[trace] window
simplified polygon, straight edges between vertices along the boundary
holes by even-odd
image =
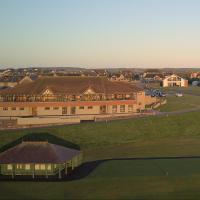
[[[26,164],[25,166],[25,170],[30,170],[30,164]]]
[[[24,107],[20,107],[19,111],[20,109],[21,111],[24,110]]]
[[[40,167],[41,170],[45,170],[45,164],[41,164]]]
[[[35,164],[35,170],[45,170],[45,164]]]
[[[93,106],[88,106],[88,109],[93,109]]]
[[[11,164],[8,164],[7,166],[7,170],[12,170],[13,168]]]
[[[4,107],[3,110],[6,111],[9,109],[6,107]]]
[[[50,107],[45,107],[45,110],[50,110]]]
[[[76,114],[76,107],[71,107],[71,113],[72,115]]]
[[[39,170],[40,169],[40,165],[39,164],[35,164],[35,170]]]
[[[54,107],[53,110],[59,110],[59,107]]]
[[[22,169],[23,168],[22,164],[17,164],[16,167],[18,169]]]
[[[128,111],[129,113],[133,112],[133,105],[128,105]]]
[[[16,110],[16,107],[12,107],[11,110]]]
[[[117,113],[117,105],[113,105],[112,108],[112,113]]]
[[[120,112],[123,113],[125,112],[125,105],[120,105]]]
[[[79,109],[82,110],[84,109],[84,106],[80,106]]]
[[[51,170],[51,164],[48,164],[47,166],[47,170]]]
[[[67,115],[67,107],[62,107],[62,113],[63,115]]]
[[[118,94],[117,97],[117,99],[122,99],[123,97],[123,95],[122,94]]]

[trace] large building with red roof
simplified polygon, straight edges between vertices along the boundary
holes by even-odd
[[[104,77],[41,77],[34,81],[18,85],[15,87],[0,91],[0,117],[43,117],[47,116],[51,117],[77,116],[92,116],[105,115],[109,114],[113,115],[128,114],[132,114],[144,109],[147,103],[145,100],[145,92],[141,89],[128,83],[111,82]]]

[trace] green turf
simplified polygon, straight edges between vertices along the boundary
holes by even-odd
[[[200,192],[199,188],[200,182],[200,159],[194,159],[172,160],[168,159],[166,160],[135,160],[113,161],[105,162],[101,164],[88,176],[84,179],[70,182],[27,182],[0,182],[1,190],[1,199],[77,199],[200,199]]]
[[[188,109],[193,108],[200,108],[200,96],[199,96],[184,94],[184,96],[182,97],[176,97],[175,95],[171,95],[167,97],[167,104],[158,108],[161,112],[170,112],[175,111]]]
[[[200,193],[199,187],[200,183],[200,160],[186,160],[173,160],[127,161],[115,161],[105,162],[100,165],[87,177],[83,179],[70,182],[54,182],[50,183],[38,182],[0,182],[1,193],[0,194],[0,199],[200,199]],[[64,126],[34,129],[29,130],[7,131],[0,132],[0,146],[1,146],[31,132],[48,132],[56,136],[75,143],[79,145],[83,151],[85,156],[85,161],[109,158],[145,157],[160,156],[200,156],[200,131],[199,126],[200,116],[200,112],[192,112],[184,114],[171,116],[154,117],[124,120],[109,122],[83,124],[70,126]]]
[[[181,87],[183,88],[179,87],[163,88],[164,91],[169,92],[171,91],[180,92],[187,94],[200,95],[200,87],[188,86],[190,87],[185,88]]]
[[[199,137],[200,135],[199,123],[200,119],[200,112],[194,112],[185,114],[170,116],[160,116],[144,118],[136,119],[123,120],[117,121],[97,123],[92,123],[69,126],[62,126],[45,128],[31,129],[11,131],[0,131],[0,147],[26,134],[33,132],[48,132],[56,136],[77,144],[83,149],[88,149],[100,147],[104,147],[112,145],[125,144],[132,143],[138,140],[150,141],[155,139],[175,137],[183,137],[187,136],[191,137]]]

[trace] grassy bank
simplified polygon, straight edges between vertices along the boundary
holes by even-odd
[[[193,139],[198,141],[200,134],[199,124],[200,118],[200,112],[194,112],[185,114],[170,116],[161,116],[145,118],[124,120],[108,122],[96,123],[92,123],[69,126],[62,126],[45,128],[31,129],[10,131],[6,131],[0,132],[0,147],[27,134],[34,132],[39,134],[42,132],[47,132],[58,137],[79,145],[82,150],[86,151],[91,152],[95,149],[101,149],[114,148],[120,146],[124,146],[124,148],[128,145],[136,147],[145,144],[145,146],[149,146],[149,144],[152,149],[152,143],[155,145],[163,142],[168,141],[167,143],[171,144],[171,140],[177,141],[181,138],[186,138]],[[95,153],[92,159],[96,159]],[[161,152],[162,150],[162,146],[160,146]]]

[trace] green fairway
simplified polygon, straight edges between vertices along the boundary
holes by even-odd
[[[79,145],[84,152],[84,162],[95,160],[115,158],[125,158],[124,160],[116,160],[103,162],[86,177],[79,180],[68,182],[0,182],[1,192],[0,199],[170,199],[200,199],[200,159],[181,159],[176,160],[172,159],[150,160],[126,160],[126,158],[174,156],[200,156],[200,131],[199,126],[200,116],[200,112],[192,112],[179,115],[163,116],[115,121],[98,123],[92,123],[69,126],[65,126],[9,131],[4,131],[0,132],[0,146],[2,146],[32,132],[40,133],[46,132]]]
[[[161,159],[159,160],[117,160],[104,162],[97,167],[91,174],[84,179],[70,182],[0,182],[1,189],[1,199],[77,199],[170,199],[200,199],[200,193],[199,187],[200,181],[200,159]]]
[[[200,177],[200,159],[198,158],[190,158],[192,159],[184,158],[178,158],[174,159],[150,159],[122,160],[118,160],[106,161],[99,165],[97,168],[88,178],[96,179],[99,178],[107,178],[107,179],[116,177],[121,178],[119,177],[126,178],[138,176],[145,177],[150,176],[148,177],[157,176],[180,176],[199,175]]]

